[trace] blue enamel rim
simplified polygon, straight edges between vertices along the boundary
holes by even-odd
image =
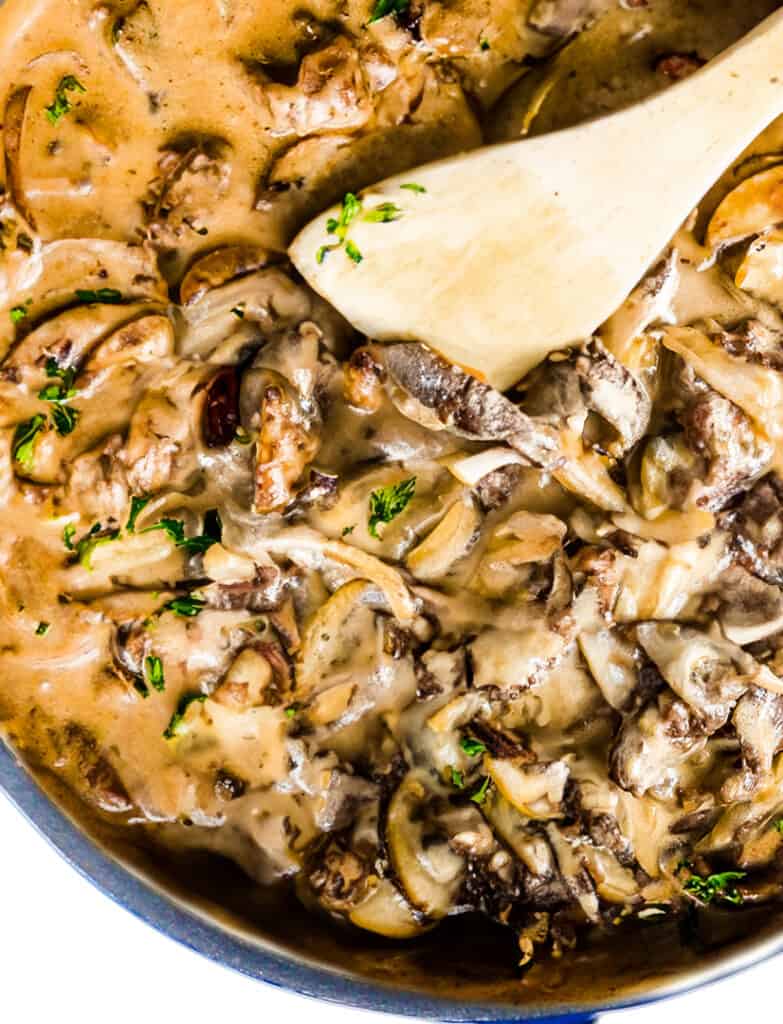
[[[306,963],[223,929],[162,894],[107,854],[52,802],[4,743],[0,739],[0,790],[68,863],[109,898],[163,934],[215,962],[244,975],[297,994],[347,1006],[426,1019],[460,1022],[536,1021],[540,1024],[588,1024],[598,1013],[658,1001],[667,996],[686,992],[729,976],[783,951],[783,935],[765,944],[756,951],[737,956],[711,970],[660,991],[625,1000],[581,1007],[525,1009],[506,1004],[464,1003],[434,998],[418,992],[400,991]]]

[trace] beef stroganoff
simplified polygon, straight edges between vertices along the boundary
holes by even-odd
[[[301,281],[284,250],[306,218],[342,195],[342,214],[320,259],[362,259],[349,237],[354,218],[393,219],[394,202],[366,209],[360,190],[379,177],[502,137],[549,130],[620,106],[689,74],[778,5],[730,2],[719,15],[682,2],[366,2],[256,5],[248,0],[8,3],[2,10],[4,186],[0,214],[0,710],[4,734],[32,765],[54,770],[101,818],[144,832],[163,848],[210,850],[233,859],[257,885],[287,883],[314,914],[393,939],[414,939],[450,915],[479,911],[515,931],[523,964],[574,947],[583,929],[674,917],[695,905],[742,909],[779,898],[783,876],[783,221],[783,128],[775,124],[719,183],[617,313],[580,347],[553,355],[504,395],[415,341],[379,345],[357,334]]]

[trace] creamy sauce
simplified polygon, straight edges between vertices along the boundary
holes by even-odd
[[[783,728],[777,640],[782,617],[776,529],[783,530],[782,494],[764,476],[780,465],[782,341],[778,180],[783,128],[776,124],[726,176],[630,298],[582,351],[539,366],[506,401],[414,345],[369,346],[292,275],[284,246],[311,212],[379,177],[497,136],[552,129],[637,99],[713,55],[776,5],[727,3],[719,15],[673,0],[642,5],[432,3],[369,24],[366,4],[319,4],[304,15],[284,0],[263,7],[239,0],[61,5],[7,1],[0,15],[5,162],[0,300],[0,706],[4,731],[31,762],[55,769],[102,817],[147,831],[162,846],[224,852],[262,885],[291,877],[304,904],[385,936],[413,938],[447,915],[477,909],[515,928],[526,960],[547,943],[567,947],[572,926],[648,911],[674,914],[727,859],[744,873],[742,893],[717,889],[708,899],[760,899],[780,847],[774,825]],[[725,202],[726,192],[760,169],[774,174]]]

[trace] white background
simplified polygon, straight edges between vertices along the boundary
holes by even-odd
[[[1,795],[0,798],[0,1020],[9,1024],[155,1024],[180,1021],[195,1024],[220,1024],[229,1020],[262,1024],[394,1024],[402,1019],[317,1004],[249,980],[213,964],[160,935],[93,889],[44,842]],[[777,1018],[783,957],[701,991],[660,1004],[609,1015],[602,1024],[692,1024],[703,1020],[715,1024],[746,1019],[750,1013]]]

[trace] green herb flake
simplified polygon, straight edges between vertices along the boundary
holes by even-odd
[[[133,496],[131,500],[131,505],[128,520],[125,527],[127,532],[131,533],[135,533],[136,522],[143,509],[148,505],[151,499],[149,497]]]
[[[363,255],[352,241],[348,240],[345,245],[345,251],[347,256],[356,264],[362,263]]]
[[[487,39],[482,37],[479,43],[481,51],[488,51],[490,48],[490,44]]]
[[[471,795],[470,800],[478,805],[482,805],[485,803],[490,782],[489,777],[484,777],[483,781],[479,789]]]
[[[459,789],[463,789],[465,785],[462,774],[459,770],[451,766],[450,771],[452,785]]]
[[[346,526],[342,531],[340,536],[344,537],[351,535],[354,531],[356,527],[356,524],[352,524],[354,525]]]
[[[425,187],[419,184],[410,182],[412,183],[405,183],[400,185],[400,188],[419,194],[424,194],[428,191]]]
[[[381,539],[377,529],[378,525],[389,523],[404,511],[415,494],[416,478],[412,477],[404,481],[373,491],[370,496],[368,526],[369,533],[376,539]]]
[[[291,719],[295,718],[303,709],[303,705],[297,702],[294,702],[286,707],[284,710],[285,717]]]
[[[332,251],[338,249],[345,243],[347,253],[349,246],[359,257],[358,261],[353,255],[349,257],[360,263],[361,257],[353,243],[346,242],[349,225],[362,213],[362,201],[353,193],[348,191],[343,198],[339,218],[330,217],[327,221],[326,226],[327,233],[336,236],[337,242],[321,246],[316,253],[316,260],[318,264],[322,264],[327,254]]]
[[[207,698],[206,695],[195,693],[189,693],[180,698],[176,710],[162,736],[168,740],[173,739],[181,734],[185,716],[188,710],[192,704],[205,702]]]
[[[24,306],[19,305],[11,308],[9,315],[12,323],[16,325],[22,321],[27,317],[29,312],[27,308]]]
[[[159,692],[165,691],[165,681],[163,664],[160,657],[152,655],[145,658],[145,668],[146,678],[151,686]]]
[[[188,618],[192,618],[196,616],[206,607],[206,603],[203,599],[193,595],[185,595],[187,596],[174,598],[163,606],[163,611],[169,611],[181,617]]]
[[[239,444],[245,446],[249,445],[253,443],[253,439],[251,435],[241,427],[239,427],[236,432],[234,437],[234,441]]]
[[[377,0],[374,7],[370,18],[368,24],[376,22],[389,15],[393,14],[398,15],[404,13],[408,9],[410,0]]]
[[[398,206],[391,202],[384,202],[370,210],[364,215],[364,220],[370,222],[388,223],[399,219],[403,215],[403,210]]]
[[[774,827],[778,832],[783,835],[783,818],[778,818],[774,823]]]
[[[743,903],[743,898],[732,883],[746,877],[746,872],[740,871],[728,871],[704,877],[693,873],[685,882],[683,888],[705,904],[710,904],[714,899],[736,905]]]
[[[53,405],[51,412],[51,419],[57,433],[61,436],[66,436],[73,432],[78,421],[79,415],[79,411],[70,406],[57,403]]]
[[[71,112],[73,106],[68,96],[69,92],[87,93],[85,87],[74,75],[66,75],[60,81],[55,93],[55,97],[52,103],[45,108],[47,118],[51,124],[57,124],[61,118]]]
[[[487,749],[484,743],[469,737],[465,737],[461,739],[460,744],[461,749],[470,757],[475,757],[484,754]]]
[[[50,631],[51,625],[49,622],[41,621],[38,625],[35,631],[35,636],[44,636]]]
[[[115,289],[109,288],[101,288],[96,290],[84,289],[76,289],[75,296],[79,302],[87,304],[119,304],[124,300],[121,292]]]
[[[36,414],[32,418],[17,426],[14,435],[12,446],[13,458],[24,468],[29,471],[33,469],[35,448],[39,434],[44,428],[47,418],[42,414]]]
[[[98,547],[116,540],[120,538],[120,531],[116,529],[103,529],[100,523],[95,523],[88,532],[75,546],[75,553],[80,564],[89,571],[92,571],[92,555]]]
[[[76,532],[76,527],[72,524],[67,524],[63,530],[63,542],[66,549],[73,552],[75,549],[73,542]]]
[[[67,389],[63,383],[53,383],[47,385],[38,392],[38,398],[41,400],[56,403],[62,403],[75,396],[76,392],[73,388]]]
[[[145,533],[162,530],[174,541],[177,547],[192,553],[204,553],[217,542],[213,536],[202,535],[189,538],[185,536],[185,525],[183,521],[168,518],[164,518],[157,523],[148,527],[140,532]]]

